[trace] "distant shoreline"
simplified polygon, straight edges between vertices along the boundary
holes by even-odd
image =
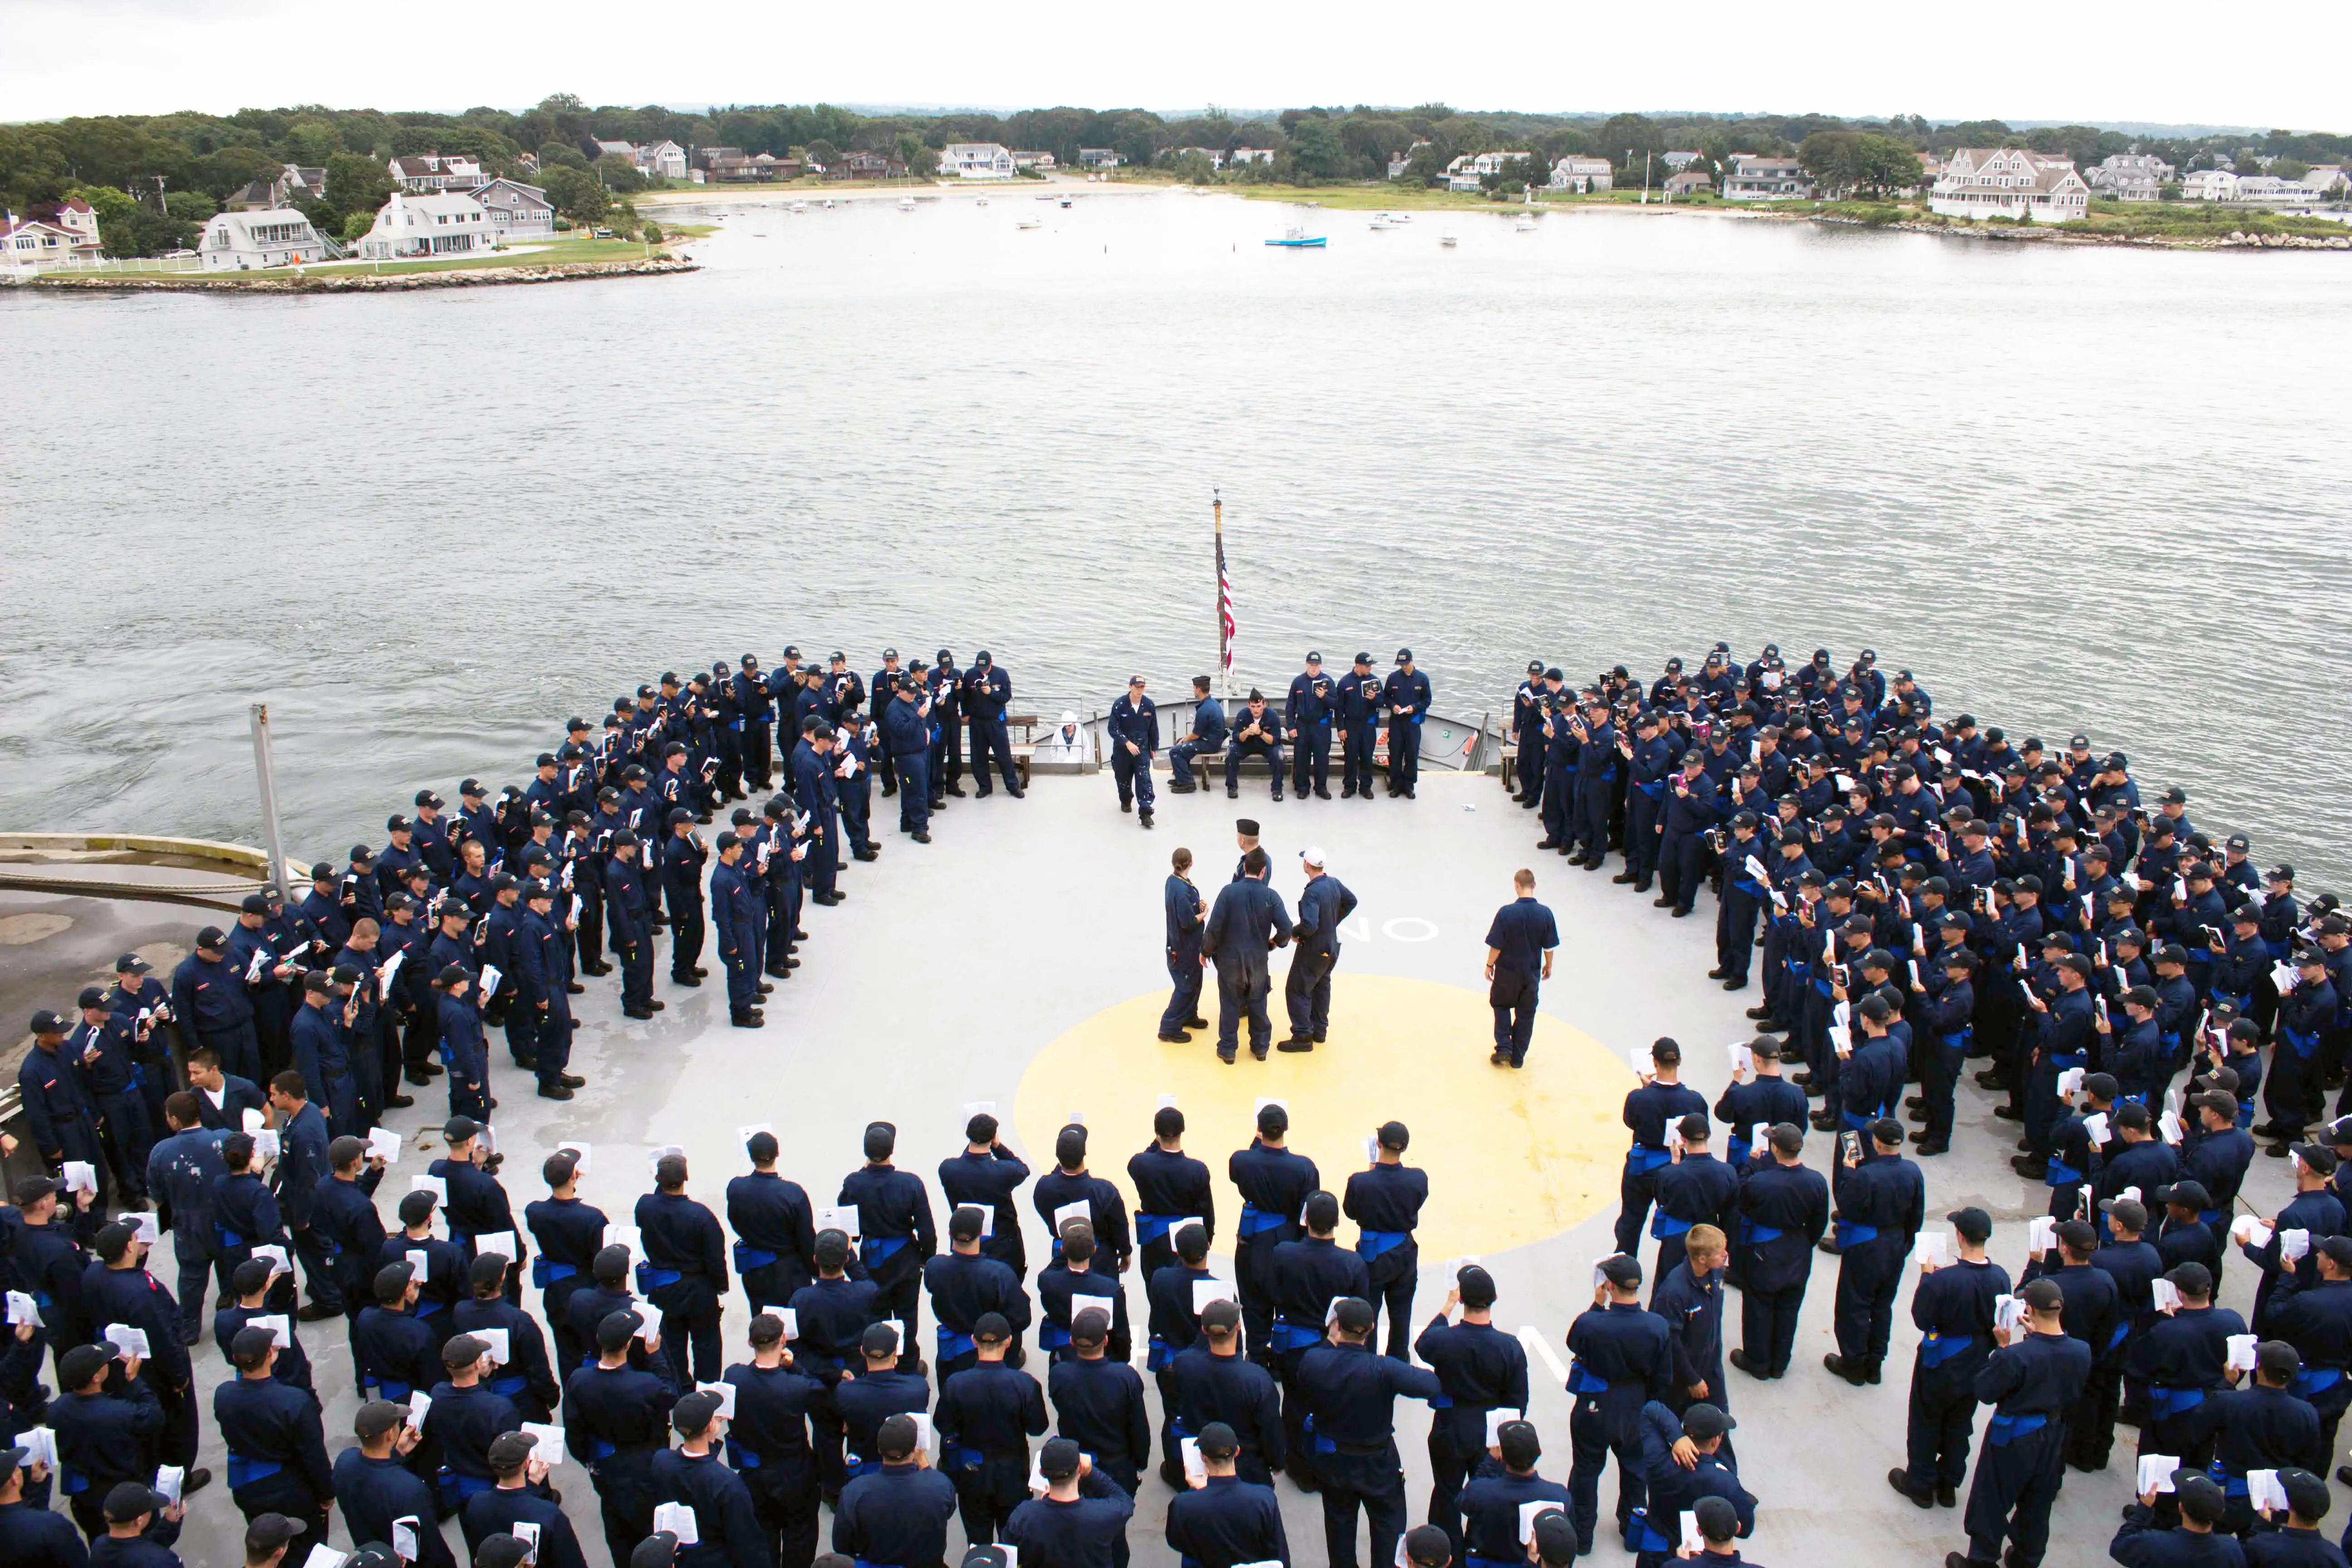
[[[377,293],[434,289],[510,286],[622,277],[666,276],[699,270],[700,264],[677,256],[665,256],[609,262],[577,262],[427,271],[383,276],[354,272],[317,272],[296,277],[278,274],[257,276],[228,272],[208,274],[49,273],[27,279],[17,287],[91,291],[232,291],[272,293]]]

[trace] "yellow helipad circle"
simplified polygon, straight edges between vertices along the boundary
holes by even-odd
[[[1492,1014],[1483,993],[1415,979],[1343,973],[1335,978],[1328,1040],[1311,1053],[1251,1059],[1244,1024],[1240,1061],[1228,1068],[1214,1057],[1214,976],[1202,1001],[1213,1027],[1182,1047],[1155,1039],[1164,993],[1141,995],[1090,1016],[1047,1045],[1030,1064],[1018,1090],[1014,1121],[1036,1163],[1049,1166],[1057,1133],[1076,1111],[1089,1130],[1089,1172],[1116,1183],[1134,1204],[1125,1168],[1128,1157],[1149,1143],[1160,1095],[1174,1095],[1186,1118],[1185,1151],[1211,1166],[1219,1206],[1219,1248],[1228,1250],[1240,1201],[1225,1176],[1228,1154],[1249,1144],[1260,1096],[1288,1100],[1291,1147],[1315,1160],[1326,1189],[1340,1194],[1349,1174],[1369,1163],[1363,1142],[1382,1121],[1400,1120],[1412,1133],[1406,1161],[1429,1172],[1430,1195],[1418,1236],[1425,1258],[1491,1254],[1559,1234],[1615,1200],[1627,1142],[1620,1110],[1633,1079],[1626,1062],[1580,1029],[1539,1015],[1524,1070],[1491,1067]],[[1277,1039],[1285,1037],[1278,975],[1272,1007]]]

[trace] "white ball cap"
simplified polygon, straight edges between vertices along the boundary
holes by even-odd
[[[1326,864],[1324,850],[1318,846],[1311,846],[1301,851],[1300,858],[1304,863],[1320,868],[1324,868]]]

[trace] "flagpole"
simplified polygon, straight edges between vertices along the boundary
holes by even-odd
[[[1230,663],[1231,658],[1225,601],[1226,590],[1226,571],[1223,549],[1221,491],[1213,488],[1216,578],[1215,599],[1220,653],[1219,672],[1220,686],[1223,696],[1229,700],[1231,696]]]

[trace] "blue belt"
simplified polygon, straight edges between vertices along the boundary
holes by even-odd
[[[1845,1130],[1858,1133],[1866,1133],[1871,1131],[1874,1118],[1849,1110],[1842,1110],[1841,1118]]]
[[[1321,1435],[1317,1429],[1314,1415],[1310,1413],[1304,1417],[1303,1429],[1310,1440],[1313,1452],[1318,1455],[1335,1454],[1338,1450],[1337,1441]]]
[[[1610,1391],[1610,1381],[1590,1373],[1580,1363],[1572,1363],[1567,1389],[1573,1394],[1602,1394]]]
[[[1678,1546],[1678,1542],[1671,1542],[1650,1524],[1646,1509],[1635,1510],[1633,1520],[1636,1531],[1636,1553],[1660,1553],[1672,1552]]]
[[[2333,1387],[2343,1379],[2344,1373],[2340,1368],[2306,1368],[2298,1373],[2292,1386],[2296,1394],[2307,1399],[2314,1394]]]
[[[383,1378],[369,1376],[362,1379],[363,1385],[375,1387],[381,1398],[396,1403],[406,1400],[412,1393],[412,1385],[404,1382]]]
[[[1946,1048],[1966,1051],[1972,1039],[1972,1026],[1958,1031],[1939,1034],[1939,1040]]]
[[[1696,1222],[1682,1219],[1669,1215],[1661,1208],[1654,1212],[1650,1231],[1654,1238],[1662,1240],[1681,1236],[1690,1230]]]
[[[223,1250],[242,1247],[247,1244],[240,1234],[215,1223],[216,1245]]]
[[[1992,1417],[1988,1433],[1988,1441],[1993,1447],[2004,1447],[2018,1438],[2028,1436],[2044,1426],[2050,1418],[2045,1414],[2036,1413],[2015,1415],[1997,1414]]]
[[[2052,1187],[2077,1184],[2086,1179],[2084,1173],[2053,1156],[2046,1160],[2045,1183]]]
[[[1643,783],[1638,781],[1633,786],[1654,800],[1662,798],[1664,789],[1664,780]]]
[[[735,1437],[730,1436],[725,1440],[725,1450],[729,1465],[739,1471],[760,1468],[763,1462],[759,1455],[742,1447]]]
[[[1041,1349],[1053,1350],[1067,1346],[1071,1342],[1071,1333],[1068,1328],[1047,1321],[1039,1326],[1039,1342]]]
[[[1781,1239],[1785,1233],[1783,1228],[1750,1223],[1746,1226],[1746,1239],[1752,1244],[1763,1244]]]
[[[421,1299],[415,1308],[415,1314],[421,1318],[446,1310],[449,1305],[446,1301]]]
[[[1644,1174],[1672,1163],[1672,1156],[1669,1151],[1644,1146],[1636,1142],[1629,1149],[1626,1158],[1627,1174]]]
[[[908,1244],[907,1237],[870,1237],[861,1241],[861,1258],[869,1268],[875,1264],[886,1261]]]
[[[438,1480],[445,1494],[452,1494],[460,1504],[473,1496],[492,1489],[496,1483],[491,1479],[460,1474],[445,1465],[439,1471]]]
[[[278,1461],[251,1459],[232,1452],[227,1455],[227,1479],[230,1489],[235,1490],[279,1474],[284,1467]]]
[[[1369,1260],[1403,1245],[1412,1238],[1410,1231],[1383,1231],[1361,1230],[1355,1249],[1359,1256]]]
[[[579,1271],[574,1265],[554,1262],[541,1255],[533,1258],[531,1264],[532,1282],[535,1288],[544,1289],[553,1283],[575,1277]]]
[[[1727,1139],[1727,1152],[1731,1163],[1735,1169],[1746,1163],[1753,1152],[1747,1139],[1734,1134]]]
[[[2230,1497],[2244,1497],[2249,1495],[2249,1483],[2247,1478],[2234,1475],[2228,1471],[2222,1461],[2217,1458],[2212,1463],[2208,1472],[2212,1479],[2222,1485],[2226,1495]]]
[[[615,1457],[618,1451],[617,1447],[611,1442],[601,1439],[593,1439],[590,1445],[590,1455],[592,1462],[600,1462]]]
[[[1165,1368],[1172,1357],[1163,1337],[1157,1335],[1150,1335],[1148,1343],[1146,1371],[1156,1373]]]
[[[2299,1058],[2307,1059],[2313,1055],[2318,1042],[2317,1032],[2301,1033],[2282,1026],[2279,1033]]]
[[[656,1290],[680,1282],[684,1277],[681,1271],[660,1268],[648,1262],[639,1262],[635,1269],[638,1289],[649,1296]]]
[[[1189,1216],[1150,1214],[1136,1211],[1135,1215],[1137,1232],[1136,1240],[1140,1244],[1160,1240],[1167,1236],[1173,1225]]]
[[[1857,1222],[1850,1222],[1841,1218],[1836,1223],[1838,1245],[1842,1247],[1873,1242],[1880,1237],[1879,1227]]]
[[[976,1468],[987,1459],[982,1450],[977,1447],[959,1445],[949,1445],[943,1450],[943,1460],[950,1468],[962,1469]]]
[[[1975,1335],[1945,1335],[1932,1331],[1923,1339],[1920,1349],[1920,1359],[1923,1365],[1932,1368],[1938,1367],[1974,1347],[1978,1342]]]
[[[754,1247],[745,1242],[739,1240],[733,1244],[733,1257],[736,1268],[739,1274],[774,1264],[779,1260],[779,1253]]]
[[[1243,1207],[1239,1223],[1239,1232],[1242,1237],[1251,1237],[1289,1223],[1286,1215],[1260,1211],[1255,1205],[1245,1202]]]
[[[1318,1331],[1277,1320],[1272,1326],[1273,1348],[1279,1352],[1300,1349],[1317,1342],[1324,1336]]]
[[[865,1458],[851,1455],[847,1460],[845,1467],[845,1479],[854,1480],[865,1475],[877,1472],[881,1468],[881,1461],[877,1458]]]
[[[2210,1226],[2219,1223],[2225,1217],[2225,1210],[2217,1208],[2200,1210],[2199,1216],[2200,1223]]]
[[[2051,1064],[2061,1071],[2084,1067],[2087,1059],[2085,1052],[2053,1052],[2050,1058]]]
[[[945,1324],[938,1324],[935,1329],[939,1358],[944,1363],[975,1352],[976,1344],[973,1335],[954,1331]]]
[[[1765,890],[1761,885],[1743,879],[1735,879],[1731,885],[1733,889],[1752,899],[1759,900],[1763,898]]]
[[[68,1495],[77,1495],[88,1489],[90,1484],[89,1478],[69,1468],[61,1465],[58,1477],[61,1489]]]
[[[520,1374],[492,1379],[488,1385],[491,1391],[509,1398],[521,1392],[527,1386],[528,1379]]]
[[[2148,1392],[2150,1411],[2159,1419],[2166,1419],[2200,1406],[2207,1395],[2207,1391],[2201,1388],[2170,1388],[2152,1385]]]

